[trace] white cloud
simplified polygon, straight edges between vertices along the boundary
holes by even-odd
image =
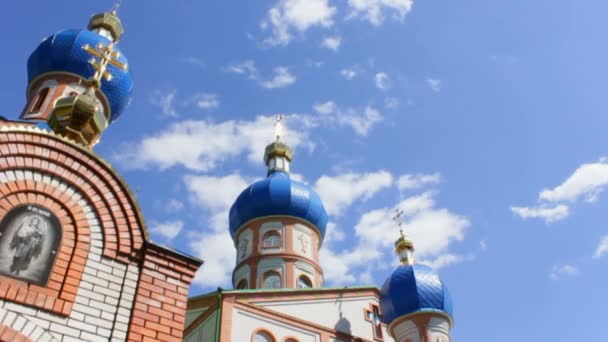
[[[205,69],[206,66],[205,61],[197,57],[191,56],[190,56],[182,59],[181,60],[182,62],[195,66],[201,69]]]
[[[189,193],[191,194],[190,198],[194,206],[208,211],[207,220],[202,227],[197,227],[199,232],[190,233],[190,249],[198,256],[205,260],[205,265],[199,270],[194,282],[202,286],[225,286],[230,283],[236,256],[236,251],[228,230],[228,218],[229,208],[239,195],[249,184],[249,180],[238,174],[232,174],[225,176],[211,176],[189,175],[184,177],[184,182]]]
[[[347,237],[346,236],[343,230],[338,227],[335,223],[336,222],[328,222],[327,226],[326,227],[326,234],[324,240],[324,244],[332,243],[336,241],[343,241]]]
[[[353,67],[354,68],[347,68],[340,70],[340,75],[346,79],[347,80],[351,80],[357,76],[359,72],[358,73],[358,69]]]
[[[383,10],[390,10],[392,15],[398,20],[402,21],[411,10],[413,5],[413,0],[348,0],[348,4],[351,10],[348,18],[359,17],[370,22],[372,25],[381,25],[384,20]]]
[[[329,114],[334,113],[337,109],[337,108],[336,104],[332,101],[326,101],[326,102],[313,105],[313,108],[317,113],[322,114]]]
[[[190,248],[196,256],[202,258],[205,262],[203,266],[199,269],[193,282],[203,287],[222,286],[229,286],[231,283],[231,273],[234,267],[236,258],[236,250],[227,228],[224,232],[202,233],[190,233]]]
[[[405,228],[407,234],[414,242],[416,250],[416,257],[420,260],[428,260],[434,266],[445,267],[471,258],[458,255],[449,252],[449,247],[453,242],[463,240],[465,232],[470,225],[469,220],[465,217],[455,214],[444,208],[436,208],[434,199],[435,193],[429,192],[407,198],[391,207],[372,210],[362,215],[355,227],[355,233],[356,241],[353,248],[349,249],[335,247],[330,244],[325,245],[319,254],[328,282],[336,284],[344,284],[362,280],[360,266],[367,265],[378,267],[386,266],[386,260],[394,260],[395,265],[398,261],[393,250],[395,241],[398,236],[398,228],[392,218],[396,208],[403,210],[406,223]]]
[[[182,202],[176,199],[172,199],[168,200],[164,207],[165,211],[172,213],[175,212],[180,211],[184,206]]]
[[[405,174],[399,177],[397,183],[398,189],[402,191],[422,188],[426,186],[438,184],[441,180],[441,175],[438,173],[431,174]]]
[[[410,197],[400,202],[396,207],[404,211],[405,219],[405,232],[415,243],[417,257],[423,259],[437,256],[446,252],[450,242],[463,240],[465,231],[470,225],[468,219],[454,214],[445,209],[435,209],[434,192],[426,192],[422,194]],[[391,219],[396,208],[382,208],[365,213],[355,227],[356,235],[368,245],[389,248],[396,239],[399,230]]]
[[[367,106],[364,111],[364,116],[352,115],[347,115],[339,117],[339,122],[343,125],[347,125],[352,127],[356,133],[362,136],[366,136],[374,125],[382,120],[382,116],[378,110],[372,107]]]
[[[384,72],[380,72],[375,74],[375,84],[378,89],[382,90],[386,90],[390,88],[391,84],[391,82],[389,77],[387,73]]]
[[[442,85],[442,81],[439,79],[428,78],[427,77],[426,82],[431,89],[435,92],[440,92],[441,90]]]
[[[210,209],[214,211],[218,211],[227,210],[231,204],[235,201],[240,192],[246,188],[248,183],[244,178],[237,174],[234,174],[220,177],[212,176],[199,176],[189,175],[184,178],[184,181],[188,190],[193,196],[193,201],[199,206]]]
[[[370,106],[365,107],[363,110],[358,110],[351,108],[340,108],[332,101],[327,101],[327,102],[315,104],[313,108],[317,113],[321,114],[318,118],[320,122],[329,125],[334,125],[350,127],[360,136],[367,136],[368,134],[375,124],[379,123],[383,118],[382,114],[376,109]],[[363,113],[359,115],[359,111],[363,111]]]
[[[324,175],[319,178],[315,184],[315,189],[319,194],[329,215],[340,215],[349,206],[356,201],[360,199],[364,201],[367,200],[381,190],[392,186],[392,176],[389,172],[381,170],[376,172],[363,174],[353,173],[344,174],[333,177]]]
[[[539,218],[544,219],[546,223],[550,223],[558,221],[563,219],[569,216],[569,207],[565,205],[556,205],[558,206],[550,207],[543,206],[537,207],[511,207],[511,211],[516,215],[524,219],[533,218]]]
[[[328,0],[279,0],[276,5],[269,10],[266,18],[262,21],[261,25],[262,29],[270,28],[273,34],[264,41],[270,45],[287,45],[293,37],[293,30],[302,33],[313,27],[322,27],[327,28],[333,25],[333,17],[337,9],[329,5]]]
[[[122,163],[125,167],[133,169],[152,167],[157,167],[161,170],[180,165],[188,169],[198,171],[209,171],[214,169],[218,163],[245,153],[252,163],[260,164],[265,146],[273,139],[275,116],[258,116],[254,121],[239,121],[231,120],[218,123],[205,120],[187,120],[174,123],[156,134],[144,137],[141,141],[135,144],[129,143],[129,153],[122,152],[114,155],[114,159]],[[311,124],[306,117],[291,113],[287,117],[283,135],[286,142],[294,149],[304,146],[313,148],[308,136]],[[291,129],[292,125],[299,129]]]
[[[177,93],[177,90],[173,89],[172,90],[164,92],[159,91],[155,91],[153,97],[152,95],[150,99],[150,103],[154,105],[159,106],[163,115],[171,117],[176,117],[178,116],[177,112],[175,108],[175,101]]]
[[[157,234],[161,236],[165,239],[169,241],[173,240],[181,231],[183,227],[183,221],[167,221],[165,222],[156,222],[151,224],[150,230],[153,234]]]
[[[213,109],[219,107],[220,103],[219,99],[217,94],[205,93],[201,93],[194,96],[193,99],[194,102],[197,107],[203,109]]]
[[[602,237],[594,254],[594,259],[598,259],[604,256],[604,255],[608,255],[608,235],[607,235],[603,237]]]
[[[338,51],[341,44],[342,38],[339,36],[329,36],[324,38],[321,45],[326,48],[330,49],[336,52]]]
[[[564,264],[560,265],[554,265],[550,274],[550,278],[554,280],[557,280],[566,276],[574,276],[579,274],[580,273],[577,267],[571,264]]]
[[[291,85],[296,82],[296,76],[292,75],[287,67],[276,67],[274,70],[274,75],[272,79],[260,82],[260,85],[265,88],[271,89],[276,88],[283,88]]]
[[[246,60],[240,63],[228,66],[225,70],[230,73],[240,74],[245,75],[250,79],[257,79],[257,69],[254,60]]]
[[[531,218],[535,217],[544,218],[546,222],[554,222],[566,218],[569,214],[569,204],[577,201],[582,198],[585,202],[592,203],[596,202],[608,184],[608,159],[602,157],[598,162],[583,164],[576,169],[568,178],[555,188],[542,190],[537,198],[540,203],[537,207],[512,207],[511,210],[522,218]]]
[[[486,240],[482,240],[479,242],[481,251],[486,251],[487,249],[487,244]]]
[[[395,109],[399,107],[400,103],[398,99],[391,97],[386,97],[384,101],[384,104],[387,109]]]
[[[467,259],[465,256],[453,254],[442,254],[431,260],[425,261],[420,261],[420,263],[424,264],[436,270],[442,269],[452,265],[460,263]]]
[[[539,196],[540,199],[553,202],[564,201],[574,202],[583,196],[587,202],[595,202],[600,194],[608,184],[608,160],[602,159],[595,163],[584,164],[577,168],[572,175],[567,178],[562,184],[552,189],[546,189],[541,192]]]

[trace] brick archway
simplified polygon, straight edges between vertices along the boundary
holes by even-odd
[[[147,237],[147,231],[136,202],[126,185],[111,167],[89,151],[59,137],[46,133],[39,133],[31,128],[10,127],[0,131],[0,171],[20,169],[39,172],[56,178],[81,192],[90,203],[100,220],[104,236],[103,254],[107,257],[126,262],[132,259],[140,260],[142,247]],[[36,189],[41,184],[31,181],[28,185],[28,189]],[[0,192],[4,194],[4,188]]]

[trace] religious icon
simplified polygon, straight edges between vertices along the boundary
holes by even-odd
[[[0,222],[0,273],[12,277],[43,285],[47,283],[61,240],[61,226],[56,216],[44,208],[34,205],[24,205],[12,209]]]
[[[309,241],[307,236],[303,234],[300,234],[298,238],[300,242],[301,252],[305,254],[307,254]]]

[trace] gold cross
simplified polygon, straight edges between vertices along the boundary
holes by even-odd
[[[120,52],[114,50],[114,42],[104,46],[102,43],[98,43],[95,47],[93,47],[86,43],[83,47],[85,51],[93,56],[89,61],[89,62],[96,71],[90,81],[94,87],[99,88],[102,77],[107,81],[112,80],[112,75],[107,69],[108,63],[124,71],[128,68],[127,64],[120,62],[117,60],[120,56]]]
[[[400,208],[396,208],[395,211],[396,212],[392,219],[397,223],[400,229],[401,236],[403,236],[404,235],[402,225],[403,227],[403,222],[402,217],[404,213],[404,211],[399,209]]]
[[[283,129],[282,122],[285,117],[283,114],[279,114],[276,116],[275,129],[276,140],[279,141],[282,134],[282,127]]]

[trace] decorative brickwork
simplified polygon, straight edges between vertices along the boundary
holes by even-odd
[[[19,332],[9,327],[0,324],[0,342],[26,342],[33,341]]]
[[[146,245],[143,267],[139,282],[129,337],[129,341],[142,341],[146,338],[158,341],[181,341],[183,334],[188,295],[188,288],[200,264],[184,257],[171,250],[150,243]]]
[[[62,227],[61,240],[48,282],[44,285],[35,285],[27,281],[0,275],[0,322],[7,332],[14,331],[31,340],[58,341],[123,341],[128,339],[139,342],[146,335],[140,333],[142,328],[153,333],[156,340],[180,340],[182,335],[188,288],[201,262],[145,241],[147,233],[135,201],[123,182],[110,167],[91,152],[49,132],[39,130],[31,126],[0,122],[0,219],[17,206],[32,204],[54,213]],[[154,316],[142,318],[142,313]]]
[[[12,170],[17,169],[35,171],[51,176],[76,189],[91,203],[93,211],[99,216],[105,240],[103,255],[110,258],[127,262],[132,258],[139,258],[138,253],[141,249],[146,233],[143,227],[143,222],[128,189],[113,170],[98,157],[91,152],[74,144],[68,143],[63,139],[46,133],[38,133],[33,129],[17,129],[9,127],[0,127],[0,170]]]

